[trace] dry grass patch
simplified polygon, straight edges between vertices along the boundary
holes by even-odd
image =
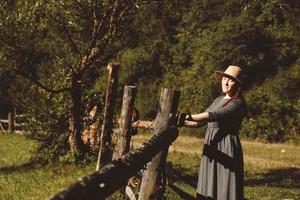
[[[253,141],[246,141],[242,140],[242,145],[244,153],[245,169],[254,171],[261,170],[265,170],[277,168],[295,167],[300,169],[300,146],[289,144],[269,144]],[[170,146],[169,151],[171,152],[175,152],[191,154],[195,154],[201,156],[202,148],[203,144],[203,140],[197,137],[191,136],[179,136],[175,142]],[[151,134],[139,134],[141,135],[134,136],[132,141],[134,149],[136,148],[145,141],[151,137]]]

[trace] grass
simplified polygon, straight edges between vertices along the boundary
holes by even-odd
[[[30,160],[32,152],[36,147],[36,143],[26,139],[22,136],[10,135],[0,135],[0,199],[3,200],[32,200],[47,199],[72,183],[82,176],[91,173],[95,168],[95,162],[85,166],[77,166],[70,164],[52,164],[45,166],[31,165]],[[267,144],[250,141],[242,141],[244,151],[245,161],[245,197],[249,200],[283,200],[291,199],[295,200],[300,199],[300,147],[292,144]],[[192,199],[195,194],[200,157],[202,150],[202,139],[190,136],[181,136],[170,146],[168,158],[168,173],[170,176],[169,185],[165,194],[166,198],[171,200]],[[136,147],[150,136],[149,135],[142,134],[134,136],[132,145]],[[115,195],[109,199],[117,199]]]
[[[245,165],[245,198],[251,200],[292,200],[300,200],[300,147],[292,144],[268,144],[251,141],[242,141]],[[187,136],[181,136],[169,147],[169,153],[168,160],[173,163],[173,167],[181,173],[184,181],[177,181],[177,186],[188,193],[194,196],[197,180],[199,163],[202,150],[203,140],[197,137]],[[133,146],[138,146],[142,141],[146,140],[149,136],[145,135],[138,135],[134,137]],[[169,190],[166,192],[172,194],[175,190]],[[171,199],[182,199],[177,197]],[[193,189],[191,189],[191,185],[193,185]]]
[[[33,151],[37,145],[33,141],[27,140],[24,136],[14,135],[0,135],[0,151],[1,155],[0,162],[0,200],[31,200],[46,199],[59,191],[73,182],[78,178],[87,174],[94,170],[95,166],[91,164],[87,166],[83,167],[72,165],[53,164],[42,167],[43,166],[33,165],[30,161]]]

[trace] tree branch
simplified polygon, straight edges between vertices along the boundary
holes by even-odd
[[[94,19],[94,23],[92,35],[92,38],[90,42],[90,46],[87,49],[85,53],[84,57],[81,58],[79,65],[79,70],[84,71],[85,71],[89,68],[88,66],[92,63],[94,56],[99,54],[100,50],[101,49],[97,47],[97,40],[99,40],[100,36],[100,34],[105,27],[104,25],[105,21],[109,14],[110,7],[107,7],[107,9],[105,9],[103,14],[101,17],[97,14],[98,9],[100,9],[100,6],[95,1]]]
[[[67,37],[70,46],[73,51],[78,54],[81,55],[81,53],[78,47],[72,37],[67,27],[64,19],[63,18],[62,16],[61,19],[62,17],[62,21],[58,20],[56,17],[51,15],[52,19],[60,25],[61,25],[61,26],[63,30],[63,31]]]
[[[62,26],[64,31],[67,36],[68,39],[70,43],[70,45],[74,51],[80,55],[81,55],[81,53],[78,47],[72,37],[71,34],[70,34],[68,29],[64,20],[63,21],[63,22]]]
[[[63,88],[56,90],[48,87],[44,85],[40,82],[37,80],[32,78],[28,75],[16,69],[13,70],[16,72],[17,76],[18,75],[26,78],[32,82],[37,85],[41,88],[48,92],[53,93],[59,93],[66,92],[70,91],[71,88]]]
[[[133,6],[136,1],[128,0],[122,1],[118,0],[114,0],[110,5],[103,9],[102,15],[98,15],[100,7],[97,0],[95,0],[94,11],[94,24],[93,28],[92,37],[90,44],[85,53],[83,58],[82,58],[78,67],[80,71],[86,71],[92,63],[99,56],[103,49],[105,49],[107,45],[115,35],[121,18],[127,10],[129,10],[131,6]]]

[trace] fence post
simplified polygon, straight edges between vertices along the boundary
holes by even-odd
[[[166,160],[168,151],[168,147],[162,151],[154,157],[150,163],[148,163],[146,172],[144,170],[140,191],[139,200],[161,199],[165,189],[166,180],[165,182],[166,175],[165,173],[166,167]],[[164,88],[161,93],[159,104],[158,113],[156,117],[154,131],[153,129],[153,134],[158,134],[163,131],[169,128],[170,124],[170,114],[176,114],[179,102],[180,93],[177,91],[173,91],[169,89]]]
[[[8,113],[8,132],[13,132],[15,128],[15,117],[13,112],[9,112],[11,113]]]
[[[101,134],[101,142],[99,150],[98,159],[97,163],[96,170],[99,170],[100,167],[106,164],[111,161],[112,157],[112,151],[111,140],[112,136],[113,116],[113,111],[116,101],[116,96],[118,81],[118,72],[120,65],[119,63],[109,63],[107,67],[109,71],[108,78],[108,82],[106,94],[104,113],[104,116]]]
[[[118,138],[115,158],[119,158],[123,155],[129,152],[130,148],[131,135],[132,127],[131,125],[134,106],[134,102],[136,94],[136,90],[137,91],[135,86],[124,86],[124,91],[122,103],[121,114],[119,124],[120,128],[118,134]],[[119,191],[123,199],[125,196],[125,186],[122,186]]]
[[[125,85],[122,105],[120,123],[120,131],[118,141],[117,152],[117,156],[119,157],[129,152],[130,147],[131,133],[132,114],[134,106],[134,102],[136,94],[136,87],[134,86],[126,86]]]

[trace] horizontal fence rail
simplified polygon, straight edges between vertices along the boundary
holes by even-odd
[[[15,133],[21,132],[19,131],[23,129],[22,128],[26,126],[26,123],[23,122],[24,120],[27,116],[23,114],[15,115],[11,113],[9,113],[8,119],[0,119],[0,131],[3,131],[4,133],[8,131],[9,132],[17,132]]]
[[[171,145],[173,141],[175,141],[178,136],[178,130],[176,126],[172,126],[169,129],[153,136],[152,138],[145,142],[137,149],[128,153],[106,165],[89,175],[85,176],[81,178],[75,183],[55,196],[50,199],[53,200],[87,200],[85,199],[94,200],[103,200],[109,196],[122,186],[126,185],[128,179],[138,173],[142,169],[144,169],[147,163],[157,154],[162,150]]]
[[[14,126],[17,127],[22,127],[26,125],[25,123],[14,123]],[[4,124],[8,124],[9,122],[9,120],[1,119],[0,118],[0,122]]]

